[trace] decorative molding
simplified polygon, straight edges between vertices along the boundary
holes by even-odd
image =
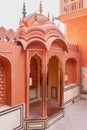
[[[41,120],[37,119],[26,119],[25,122],[25,130],[36,130],[34,129],[39,130],[47,129],[48,128],[59,120],[64,117],[64,109],[61,109],[60,112],[57,113],[52,116],[45,119],[39,119]]]
[[[76,99],[80,99],[80,94],[78,95],[73,98],[72,98],[69,100],[65,102],[64,101],[64,105],[66,105],[71,102],[74,103]]]
[[[5,110],[6,110],[0,111],[0,120],[3,120],[3,124],[2,125],[0,125],[0,129],[2,129],[2,127],[6,129],[6,127],[8,127],[7,129],[12,129],[12,130],[19,130],[19,129],[22,129],[24,127],[24,119],[23,118],[24,118],[24,114],[23,113],[24,113],[24,107],[23,104]],[[14,119],[13,120],[10,120],[10,122],[8,122],[8,124],[6,124],[6,126],[5,126],[4,122],[5,122],[5,119],[7,120],[12,119],[14,116],[16,121],[17,121],[16,117],[17,118],[17,115],[16,114],[18,114],[18,116],[20,119],[18,119],[17,126],[13,127],[14,125],[12,126],[12,123],[15,123],[13,122],[14,121]],[[17,113],[14,112],[17,112]],[[3,120],[4,117],[4,120]],[[11,117],[11,116],[13,116]],[[5,118],[6,117],[6,118]]]
[[[76,84],[74,85],[70,85],[69,87],[65,88],[64,87],[64,92],[68,91],[77,87],[81,88],[80,87],[80,84]]]
[[[53,56],[57,57],[57,59],[58,59],[60,63],[62,63],[62,59],[61,56],[60,56],[57,54],[53,54],[55,53],[48,55],[47,63],[48,61],[47,65],[48,64],[50,60]]]
[[[80,98],[80,85],[78,84],[74,85],[71,85],[71,86],[64,89],[64,105],[65,105],[71,102],[72,103],[76,100],[74,99]]]

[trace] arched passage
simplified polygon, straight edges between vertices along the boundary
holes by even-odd
[[[71,58],[67,60],[65,66],[65,85],[70,84],[76,83],[77,81],[77,61],[73,58]]]
[[[40,116],[38,117],[42,117],[42,71],[41,73],[42,67],[42,62],[40,57],[36,54],[35,55],[31,57],[30,64],[30,76],[29,76],[31,81],[29,82],[31,82],[30,85],[30,117],[33,118],[36,116],[36,117]]]
[[[61,77],[62,79],[61,74],[61,64],[60,59],[56,56],[52,56],[49,61],[48,66],[48,99],[55,99],[56,102],[57,100],[60,104],[60,95],[61,81],[62,80]]]
[[[7,61],[9,60],[4,57],[0,56],[0,105],[5,105],[3,104],[10,105],[11,105],[11,66],[9,61]]]
[[[31,115],[34,119],[34,115],[33,111],[34,112],[36,113],[36,117],[46,117],[46,95],[45,91],[44,87],[45,88],[47,84],[46,83],[46,79],[45,81],[46,77],[46,61],[45,63],[46,59],[45,57],[46,55],[46,46],[39,40],[34,39],[31,43],[30,41],[27,47],[27,52],[28,52],[28,48],[30,50],[29,53],[27,53],[26,52],[27,56],[27,80],[29,80],[29,84],[27,81],[27,89],[29,85],[29,90],[26,91],[27,93],[28,98],[26,98],[27,100],[26,105],[27,113],[27,117],[29,117],[30,119]],[[30,85],[30,81],[32,81],[32,85]],[[34,72],[36,74],[33,74],[33,70]],[[35,67],[32,66],[35,65]],[[36,106],[35,104],[36,102]],[[33,105],[34,103],[34,107]],[[28,113],[29,111],[29,115]]]
[[[30,77],[32,81],[31,86],[30,86],[31,89],[33,88],[34,89],[35,88],[36,89],[36,92],[34,93],[33,94],[35,94],[35,97],[34,97],[34,95],[32,95],[32,92],[31,95],[30,95],[31,97],[30,97],[30,100],[36,99],[35,98],[40,98],[41,96],[40,88],[42,83],[42,75],[41,74],[42,65],[41,65],[41,58],[36,54],[31,58],[31,60],[30,60]],[[33,96],[33,97],[32,97]]]

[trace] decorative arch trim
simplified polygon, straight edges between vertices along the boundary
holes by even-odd
[[[48,63],[52,57],[57,57],[57,59],[58,59],[60,63],[62,63],[61,60],[61,59],[58,55],[54,54],[55,55],[51,55],[48,60]]]
[[[37,52],[36,52],[28,59],[32,60],[30,59],[36,55],[42,60],[42,59],[41,55]]]
[[[34,38],[34,39],[29,40],[28,45],[27,43],[26,50],[30,44],[35,44],[33,43],[37,41],[40,42],[40,44],[44,45],[45,49],[47,49],[47,47],[45,43],[45,41],[43,41],[43,40],[38,38]]]
[[[34,42],[38,41],[40,43],[43,45],[44,45],[45,49],[47,49],[47,47],[44,40],[43,40],[39,38],[34,38],[32,39],[31,39],[26,42],[26,41],[22,39],[18,39],[17,42],[21,42],[20,43],[22,46],[24,50],[26,50],[30,44],[34,44]]]
[[[50,50],[51,47],[54,41],[57,40],[60,42],[61,42],[61,46],[63,49],[64,50],[68,52],[68,50],[67,46],[65,42],[62,38],[58,37],[53,37],[49,39],[48,39],[46,43],[47,45],[48,50]]]

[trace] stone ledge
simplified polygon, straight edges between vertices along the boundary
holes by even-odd
[[[55,123],[56,123],[56,121],[64,117],[64,109],[61,110],[61,111],[57,113],[52,116],[51,116],[46,119],[35,119],[35,120],[33,119],[29,119],[25,120],[25,130],[41,130],[45,129],[49,127]]]

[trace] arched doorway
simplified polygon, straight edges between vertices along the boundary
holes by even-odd
[[[42,69],[42,63],[40,62],[42,62],[40,57],[36,54],[35,55],[31,57],[30,64],[30,77],[29,75],[30,79],[30,83],[31,81],[30,85],[30,89],[29,87],[30,91],[30,99],[29,97],[30,101],[30,118],[39,117],[43,116],[42,115],[42,71],[41,73]]]
[[[7,61],[9,60],[1,56],[0,57],[0,105],[11,105],[11,66],[9,61]]]
[[[65,66],[65,85],[72,84],[76,83],[77,81],[77,61],[73,58],[71,58],[67,60]]]
[[[59,104],[60,106],[60,102],[61,88],[62,87],[61,84],[62,79],[61,74],[61,63],[59,57],[55,56],[52,56],[49,61],[48,66],[48,79],[47,83],[48,87],[48,95],[47,93],[48,97],[49,102],[50,101],[52,101],[53,104],[56,105],[57,105],[57,108]],[[48,111],[48,116],[49,114],[49,109]],[[48,104],[49,106],[49,103]]]
[[[30,89],[31,89],[30,94],[30,100],[39,99],[41,98],[41,90],[40,92],[41,88],[42,80],[41,67],[42,69],[41,62],[41,58],[36,54],[31,58],[30,63],[30,76],[29,76],[32,83],[31,82]]]

